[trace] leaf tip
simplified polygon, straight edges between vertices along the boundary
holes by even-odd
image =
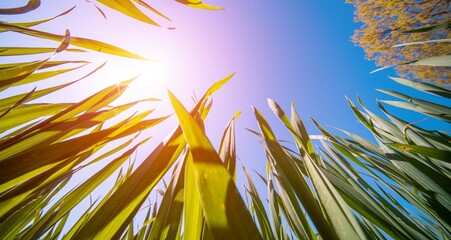
[[[238,111],[237,111],[234,116],[233,119],[234,120],[235,120],[241,115],[242,111],[242,110]]]

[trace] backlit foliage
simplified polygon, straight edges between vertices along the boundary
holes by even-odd
[[[449,1],[443,0],[385,0],[363,1],[357,0],[355,1],[347,1],[354,4],[356,8],[355,13],[355,21],[363,23],[361,28],[355,31],[352,41],[357,45],[363,48],[366,54],[366,58],[370,60],[374,60],[378,66],[383,66],[396,65],[423,58],[444,55],[450,55],[451,49],[449,42],[437,42],[425,44],[417,44],[399,47],[392,47],[396,44],[426,41],[426,40],[449,39],[451,36],[449,29],[450,17],[450,10]],[[419,79],[439,84],[450,85],[449,77],[451,72],[449,67],[418,66],[414,67],[407,65],[400,65],[396,67],[397,72],[400,76]],[[434,31],[405,33],[409,30],[444,24],[443,27]]]
[[[115,106],[114,101],[121,96],[133,79],[114,84],[78,102],[70,101],[47,103],[41,98],[89,78],[94,78],[104,63],[77,80],[65,73],[89,66],[87,61],[53,60],[53,56],[68,52],[79,54],[89,51],[143,60],[147,58],[113,45],[92,39],[73,36],[68,29],[64,35],[36,30],[34,26],[74,13],[71,8],[57,16],[39,21],[16,23],[0,22],[0,33],[4,36],[13,32],[32,36],[41,40],[58,41],[54,48],[32,47],[0,47],[0,56],[6,63],[0,64],[0,93],[27,84],[35,86],[32,90],[17,91],[15,95],[0,98],[0,239],[228,239],[451,239],[450,217],[451,203],[450,167],[451,145],[449,132],[438,129],[427,130],[405,121],[386,110],[385,104],[421,113],[447,123],[451,123],[451,109],[439,103],[451,100],[451,91],[432,85],[399,78],[392,78],[395,82],[441,98],[438,104],[394,91],[380,90],[400,100],[378,102],[385,117],[370,112],[359,99],[359,107],[348,99],[350,107],[357,118],[374,136],[375,140],[368,140],[344,130],[345,137],[331,133],[314,121],[322,135],[310,136],[293,105],[289,115],[273,100],[269,100],[269,106],[293,137],[294,144],[288,149],[277,137],[270,124],[258,109],[253,109],[259,132],[251,130],[260,139],[266,159],[257,159],[268,167],[266,173],[251,176],[243,165],[247,182],[243,194],[239,191],[242,179],[236,178],[237,150],[247,149],[245,145],[235,146],[235,115],[223,131],[219,149],[215,149],[205,132],[204,121],[213,105],[211,96],[232,78],[232,74],[213,84],[189,111],[172,93],[168,93],[178,125],[147,154],[136,154],[137,161],[126,163],[149,140],[148,131],[161,130],[159,123],[170,116],[150,117],[154,109],[141,108],[135,113],[119,118],[138,103],[157,100],[152,98]],[[149,11],[163,18],[167,18],[141,0],[100,0],[95,3],[101,15],[113,10],[152,26],[161,26],[147,15]],[[30,0],[27,5],[10,9],[0,9],[0,14],[24,14],[39,7],[40,0]],[[195,0],[177,0],[188,6],[211,10],[220,9]],[[417,65],[435,63],[449,65],[449,57],[418,60]],[[101,196],[92,198],[93,194],[108,178],[114,181]],[[47,54],[35,62],[23,57],[22,62],[13,62],[16,56]],[[105,164],[80,179],[76,175],[98,163]],[[52,76],[66,81],[42,88]],[[143,13],[134,5],[140,5],[147,10]],[[257,189],[256,180],[263,184],[263,189]],[[117,146],[108,145],[114,141],[123,141]],[[64,67],[71,64],[82,64],[75,67]]]

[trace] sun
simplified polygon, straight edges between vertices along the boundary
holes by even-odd
[[[132,82],[129,86],[124,95],[125,101],[135,100],[154,97],[159,98],[165,93],[169,82],[170,70],[167,65],[160,61],[120,61],[116,62],[108,62],[104,70],[106,79],[105,80],[107,85],[115,84],[119,84],[120,82],[134,78]]]
[[[138,74],[136,80],[131,84],[130,88],[138,88],[135,90],[140,90],[142,88],[165,88],[168,82],[169,71],[167,67],[164,63],[156,61],[154,62],[149,62],[143,61],[133,66],[130,70],[137,74]]]

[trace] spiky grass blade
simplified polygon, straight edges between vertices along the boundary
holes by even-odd
[[[401,78],[390,77],[390,79],[391,79],[396,82],[412,88],[417,90],[444,97],[449,98],[451,98],[451,91],[448,90],[444,88],[438,87],[434,85],[426,83],[419,82]]]
[[[335,231],[329,223],[329,220],[325,217],[317,200],[310,188],[303,175],[301,175],[298,169],[292,160],[287,155],[287,154],[277,141],[276,138],[269,125],[260,112],[256,109],[253,110],[266,144],[274,159],[278,166],[277,170],[281,172],[279,173],[288,179],[288,183],[283,185],[286,187],[291,186],[301,202],[308,214],[312,219],[312,220],[322,237],[329,239],[338,239],[337,233]]]
[[[239,117],[240,113],[241,112],[237,112],[234,117],[233,120],[228,123],[224,132],[222,136],[219,152],[220,157],[226,167],[235,181],[236,181],[236,155],[235,132],[235,122],[238,117]]]
[[[136,7],[130,0],[99,0],[100,3],[110,8],[120,12],[126,15],[143,22],[156,26],[160,26],[160,25],[150,18]]]
[[[103,238],[120,237],[123,232],[150,192],[174,163],[180,155],[186,144],[185,140],[182,135],[181,127],[177,127],[167,138],[156,147],[153,151],[109,198],[100,204],[95,210],[91,218],[73,236],[76,238],[92,238],[96,237]],[[234,75],[232,74],[211,86],[191,112],[193,116],[200,112],[201,117],[206,117],[205,101],[212,94],[228,81]]]
[[[244,172],[250,189],[246,189],[250,196],[253,204],[252,204],[255,210],[260,230],[261,228],[262,235],[264,239],[275,239],[275,237],[271,228],[271,225],[263,203],[261,197],[260,197],[257,189],[250,175],[244,166],[242,166]]]
[[[223,164],[219,156],[209,141],[201,127],[170,92],[169,94],[171,101],[180,123],[192,157],[192,167],[187,166],[185,171],[192,171],[195,189],[199,197],[202,208],[204,214],[210,231],[215,238],[229,238],[233,239],[242,237],[247,238],[259,238],[260,235],[235,185],[232,177]]]
[[[294,128],[286,119],[285,114],[278,104],[271,100],[269,101],[270,105],[275,113],[289,129],[295,129],[292,132],[295,139],[300,149],[303,162],[309,177],[315,189],[324,212],[339,238],[346,239],[367,239],[359,223],[347,205],[327,178],[319,168],[317,156],[314,152],[311,146],[311,141],[306,133],[306,129],[303,127],[304,125],[294,110],[292,112],[293,116]],[[303,135],[293,134],[296,133],[304,133]]]
[[[171,178],[171,181],[167,187],[159,208],[155,218],[155,221],[151,228],[147,239],[155,239],[159,238],[170,239],[176,239],[178,231],[181,227],[182,221],[182,217],[184,209],[184,204],[187,202],[183,202],[184,197],[185,173],[185,165],[186,159],[189,155],[185,155],[185,160],[177,165],[173,174]],[[195,207],[195,205],[189,205],[189,208]],[[187,228],[188,232],[190,230]]]
[[[209,10],[223,10],[223,8],[215,6],[212,6],[204,3],[199,0],[176,0],[176,1],[191,7],[196,8],[204,9]]]
[[[70,36],[70,44],[76,46],[92,50],[114,55],[130,58],[133,58],[143,60],[150,60],[148,59],[136,54],[130,52],[123,49],[110,44],[95,40],[85,38]],[[12,31],[28,35],[60,42],[64,39],[65,36],[46,32],[32,29],[9,23],[1,22],[0,25],[0,30],[8,31]]]

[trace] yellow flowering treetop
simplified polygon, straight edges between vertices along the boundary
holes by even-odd
[[[450,11],[449,2],[445,0],[374,0],[370,1],[352,0],[346,0],[346,2],[354,4],[356,8],[354,21],[363,23],[361,28],[355,31],[352,40],[356,45],[362,47],[366,54],[366,58],[375,61],[376,65],[381,66],[397,65],[396,68],[398,74],[403,77],[415,78],[430,82],[434,82],[441,85],[450,85],[449,77],[451,72],[448,67],[398,65],[419,59],[436,56],[451,55],[451,50],[449,41],[438,42],[429,40],[449,39],[451,35],[449,30],[450,16]],[[437,25],[443,26],[431,31],[417,31],[413,32],[412,30]],[[397,44],[417,42],[423,42],[428,41],[428,43],[418,44],[414,44],[398,47],[392,47]]]

